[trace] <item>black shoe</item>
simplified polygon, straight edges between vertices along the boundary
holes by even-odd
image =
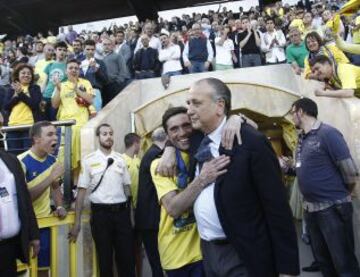
[[[302,271],[307,272],[316,272],[320,271],[320,269],[319,265],[315,260],[310,266],[304,267],[303,266]]]

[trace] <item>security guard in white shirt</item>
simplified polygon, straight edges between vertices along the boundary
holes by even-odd
[[[102,124],[96,129],[96,134],[99,138],[99,149],[85,157],[82,162],[82,170],[80,174],[78,186],[78,191],[76,203],[76,221],[68,236],[75,242],[81,227],[81,213],[87,188],[90,190],[90,194],[89,199],[91,203],[91,226],[92,234],[96,247],[97,254],[99,261],[100,277],[113,276],[113,254],[115,251],[115,259],[119,276],[135,277],[135,266],[133,237],[130,216],[130,185],[131,181],[125,162],[119,153],[112,151],[113,141],[113,130],[111,126],[107,124]]]

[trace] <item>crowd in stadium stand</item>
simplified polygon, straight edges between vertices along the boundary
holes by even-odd
[[[164,148],[168,131],[166,121],[164,128],[155,130],[152,135],[153,144],[141,162],[137,156],[140,150],[140,137],[134,133],[127,134],[124,139],[126,149],[123,155],[112,152],[113,140],[113,128],[105,123],[97,127],[96,134],[99,140],[100,149],[81,160],[80,149],[80,129],[133,80],[160,77],[165,90],[175,75],[288,63],[295,73],[305,78],[324,82],[323,89],[314,90],[315,96],[340,97],[360,97],[360,13],[344,16],[337,13],[346,2],[342,0],[314,1],[307,8],[300,2],[294,6],[278,2],[268,6],[262,11],[256,6],[245,12],[241,6],[237,12],[224,8],[204,14],[180,15],[168,21],[161,18],[157,21],[129,22],[121,26],[113,25],[100,31],[83,31],[78,33],[69,25],[66,32],[62,26],[57,35],[50,31],[46,35],[42,33],[13,37],[10,33],[0,38],[0,126],[32,125],[31,131],[18,130],[7,132],[7,150],[18,156],[24,171],[35,213],[39,217],[50,214],[50,187],[55,206],[55,215],[61,218],[66,217],[66,211],[62,206],[61,181],[64,171],[62,164],[64,157],[64,149],[60,147],[57,160],[52,155],[60,142],[60,131],[47,121],[76,119],[76,124],[72,128],[72,163],[73,184],[78,186],[79,190],[75,224],[69,235],[75,242],[80,229],[82,202],[91,179],[100,180],[92,191],[92,210],[98,212],[97,227],[92,230],[97,249],[108,256],[100,255],[100,270],[103,276],[112,276],[112,253],[109,246],[102,243],[102,239],[109,237],[104,233],[103,212],[129,211],[127,191],[120,190],[117,181],[130,185],[131,206],[135,208],[138,231],[145,221],[142,238],[147,252],[156,251],[148,256],[154,276],[163,276],[162,267],[170,277],[172,267],[165,268],[157,251],[158,205],[155,191],[152,192],[154,208],[154,220],[150,222],[149,209],[143,207],[144,215],[140,215],[141,206],[152,199],[137,186],[147,181],[151,183],[150,164]],[[117,267],[127,257],[124,276],[134,276],[135,257],[141,260],[140,240],[136,244],[134,253],[133,237],[130,219],[127,212],[122,215],[127,222],[123,238],[127,243],[120,258],[116,258]],[[49,230],[42,229],[39,235],[35,224],[32,229],[34,253],[39,251],[39,236],[45,257],[40,253],[39,267],[49,267]],[[103,180],[113,189],[105,191],[104,186],[96,192],[107,170],[114,162],[118,167],[112,174],[116,181],[108,177]],[[118,189],[117,197],[121,205],[104,206],[102,202],[110,201]],[[0,160],[12,160],[0,151]],[[0,171],[7,172],[7,165],[0,163]],[[186,114],[186,108],[175,113]],[[354,264],[358,273],[358,265],[355,257]],[[117,225],[124,227],[122,219]],[[155,232],[148,232],[154,225]],[[27,192],[21,192],[28,199]],[[177,163],[182,157],[176,156]],[[29,208],[30,218],[34,217]],[[20,223],[14,222],[19,229]],[[137,263],[137,272],[141,266]]]

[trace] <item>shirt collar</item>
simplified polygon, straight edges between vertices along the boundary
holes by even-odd
[[[308,135],[309,134],[315,133],[318,129],[319,131],[320,126],[321,128],[322,122],[320,120],[316,120],[313,125],[310,131],[306,134],[305,134],[303,130],[300,134],[300,136],[304,137]]]
[[[108,157],[113,157],[114,152],[113,149],[109,155],[105,155],[99,148],[97,151],[99,155],[105,159],[110,158]]]
[[[226,117],[224,117],[224,118],[219,126],[212,132],[208,135],[212,142],[219,146],[221,141],[222,131],[226,122]]]

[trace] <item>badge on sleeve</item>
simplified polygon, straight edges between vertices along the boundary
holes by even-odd
[[[11,202],[10,194],[9,193],[5,187],[0,187],[0,197],[1,201],[6,203],[7,202]]]

